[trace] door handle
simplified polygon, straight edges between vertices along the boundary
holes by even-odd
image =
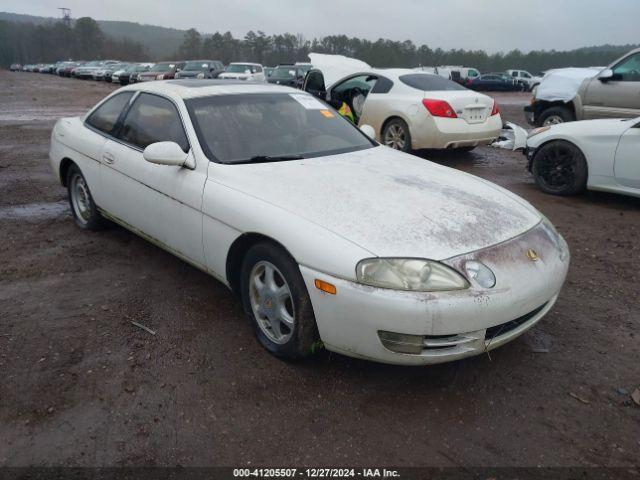
[[[105,162],[106,163],[111,164],[115,162],[115,158],[113,154],[109,152],[104,152],[103,155],[103,159]]]

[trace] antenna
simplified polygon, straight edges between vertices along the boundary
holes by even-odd
[[[62,17],[62,21],[68,26],[70,26],[71,22],[71,10],[68,8],[62,7],[58,7],[59,10],[61,10]]]

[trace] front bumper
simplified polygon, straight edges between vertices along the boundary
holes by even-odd
[[[555,242],[540,223],[528,232],[507,242],[443,262],[462,272],[464,261],[472,259],[481,261],[495,272],[497,282],[494,288],[486,289],[474,284],[467,290],[448,292],[407,292],[376,288],[341,279],[301,266],[301,271],[310,295],[320,336],[327,349],[347,355],[385,363],[405,365],[424,365],[442,363],[480,354],[511,341],[536,324],[553,306],[563,285],[569,265],[569,256],[565,241]],[[385,348],[378,336],[380,331],[424,336],[424,347],[421,354],[402,354]],[[314,287],[315,278],[336,285],[337,295],[329,295]],[[533,249],[539,253],[539,261],[529,260],[526,255],[527,249]]]

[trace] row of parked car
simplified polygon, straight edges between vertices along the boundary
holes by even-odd
[[[260,63],[242,62],[233,62],[226,66],[221,61],[212,60],[165,61],[156,63],[142,62],[123,62],[115,60],[96,60],[92,61],[61,61],[54,64],[12,64],[9,70],[55,74],[60,76],[117,83],[124,85],[131,83],[158,80],[187,78],[198,79],[236,79],[252,81],[265,81],[284,85],[300,87],[307,71],[311,69],[311,64],[305,63],[282,64],[275,67],[264,67]]]

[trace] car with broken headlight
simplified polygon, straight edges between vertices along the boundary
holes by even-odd
[[[542,214],[521,198],[485,180],[377,144],[370,126],[357,127],[314,96],[289,87],[229,80],[174,80],[131,85],[115,91],[82,117],[61,118],[53,128],[50,152],[51,167],[68,191],[74,221],[82,229],[99,229],[108,218],[218,279],[239,295],[259,342],[271,353],[284,358],[301,358],[314,350],[320,340],[328,350],[375,361],[406,365],[425,365],[455,360],[482,353],[509,342],[539,322],[554,307],[567,273],[570,254],[563,238]]]
[[[472,91],[450,80],[437,75],[410,69],[373,69],[366,63],[346,57],[311,53],[310,57],[315,67],[306,74],[303,89],[330,103],[341,112],[347,112],[348,117],[357,125],[367,124],[373,127],[376,140],[392,148],[407,152],[419,149],[456,149],[460,151],[472,151],[477,145],[491,144],[501,135],[502,123],[498,103],[489,96]]]
[[[586,190],[598,190],[640,197],[640,117],[628,119],[610,119],[588,120],[559,124],[537,128],[530,132],[524,152],[528,159],[528,165],[537,185],[547,193],[558,195],[571,195],[580,193]]]

